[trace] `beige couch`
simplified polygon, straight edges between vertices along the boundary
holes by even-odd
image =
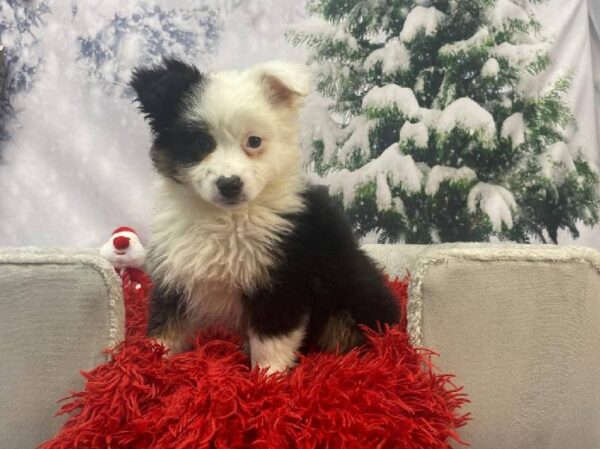
[[[568,247],[464,244],[447,246],[370,245],[365,248],[392,274],[402,275],[411,270],[409,329],[414,342],[442,353],[437,363],[441,370],[456,373],[456,383],[464,385],[472,401],[468,408],[474,419],[460,434],[477,449],[600,449],[600,254],[591,249]],[[52,416],[57,409],[56,401],[83,384],[77,371],[91,368],[104,360],[102,349],[119,340],[123,332],[123,307],[118,278],[110,266],[92,251],[0,249],[0,402],[0,449],[31,448],[53,434],[63,421]]]

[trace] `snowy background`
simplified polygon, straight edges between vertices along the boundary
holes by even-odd
[[[300,0],[182,0],[175,3],[167,0],[140,0],[34,1],[0,0],[0,42],[7,50],[12,70],[9,79],[10,105],[4,104],[0,134],[0,245],[100,246],[116,226],[127,225],[135,227],[144,238],[148,231],[153,175],[147,154],[150,142],[148,129],[131,100],[132,94],[126,85],[133,66],[157,61],[163,54],[180,56],[207,70],[238,67],[275,58],[304,61],[307,54],[286,42],[285,31],[306,18],[305,2]],[[555,65],[538,83],[547,83],[572,69],[575,76],[569,98],[579,124],[572,137],[597,166],[600,162],[598,92],[600,88],[600,60],[592,52],[600,49],[596,25],[600,25],[600,8],[585,0],[553,1],[537,6],[538,17],[555,40],[550,54]],[[600,247],[600,229],[581,229],[581,238],[574,243]],[[560,235],[559,242],[571,242],[567,235]]]

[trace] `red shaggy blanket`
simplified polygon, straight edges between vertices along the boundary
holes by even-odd
[[[430,362],[431,352],[411,347],[403,325],[382,333],[368,332],[368,341],[364,347],[344,355],[312,354],[303,357],[297,367],[289,373],[269,377],[257,370],[250,370],[247,357],[243,354],[237,337],[214,331],[198,335],[195,350],[163,360],[163,348],[143,338],[149,282],[145,277],[143,288],[137,288],[126,277],[124,284],[127,313],[127,337],[125,342],[110,352],[110,361],[89,372],[82,373],[87,380],[84,390],[73,394],[59,412],[72,414],[57,436],[39,447],[45,449],[101,448],[156,449],[299,449],[304,448],[321,449],[355,448],[359,449],[450,448],[449,439],[459,440],[455,430],[469,419],[458,410],[467,400],[461,389],[451,384],[452,376],[438,373]],[[406,303],[407,280],[389,283],[402,304]]]

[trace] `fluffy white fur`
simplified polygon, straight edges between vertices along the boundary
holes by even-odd
[[[160,179],[150,249],[161,258],[152,260],[152,271],[164,284],[185,292],[188,299],[188,319],[193,327],[217,324],[245,331],[240,302],[241,290],[250,291],[269,281],[267,270],[276,263],[272,249],[280,234],[291,225],[281,215],[300,211],[303,206],[300,194],[304,187],[298,138],[298,109],[301,97],[308,93],[308,77],[301,67],[283,63],[272,63],[241,71],[221,72],[210,75],[201,92],[189,96],[185,115],[190,121],[200,120],[206,124],[216,141],[216,149],[204,160],[179,176],[183,183],[178,183],[168,178]],[[215,185],[220,176],[239,176],[243,182],[243,201],[234,205],[224,204]],[[276,354],[257,346],[261,366],[272,366],[283,370],[293,361],[296,348],[283,359],[268,360]],[[260,157],[255,157],[245,145],[249,135],[261,137]],[[290,92],[289,102],[276,107],[272,105],[273,97],[281,94],[282,85]],[[181,341],[164,342],[175,352],[182,347]]]

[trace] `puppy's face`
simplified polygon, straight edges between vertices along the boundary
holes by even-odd
[[[137,94],[137,98],[152,127],[154,139],[151,155],[155,166],[160,173],[190,188],[205,201],[223,208],[239,207],[258,198],[265,189],[299,170],[300,152],[298,145],[298,115],[302,99],[309,91],[309,80],[305,70],[293,64],[277,62],[259,65],[246,70],[202,74],[194,67],[175,60],[167,60],[159,67],[136,69],[131,83]]]

